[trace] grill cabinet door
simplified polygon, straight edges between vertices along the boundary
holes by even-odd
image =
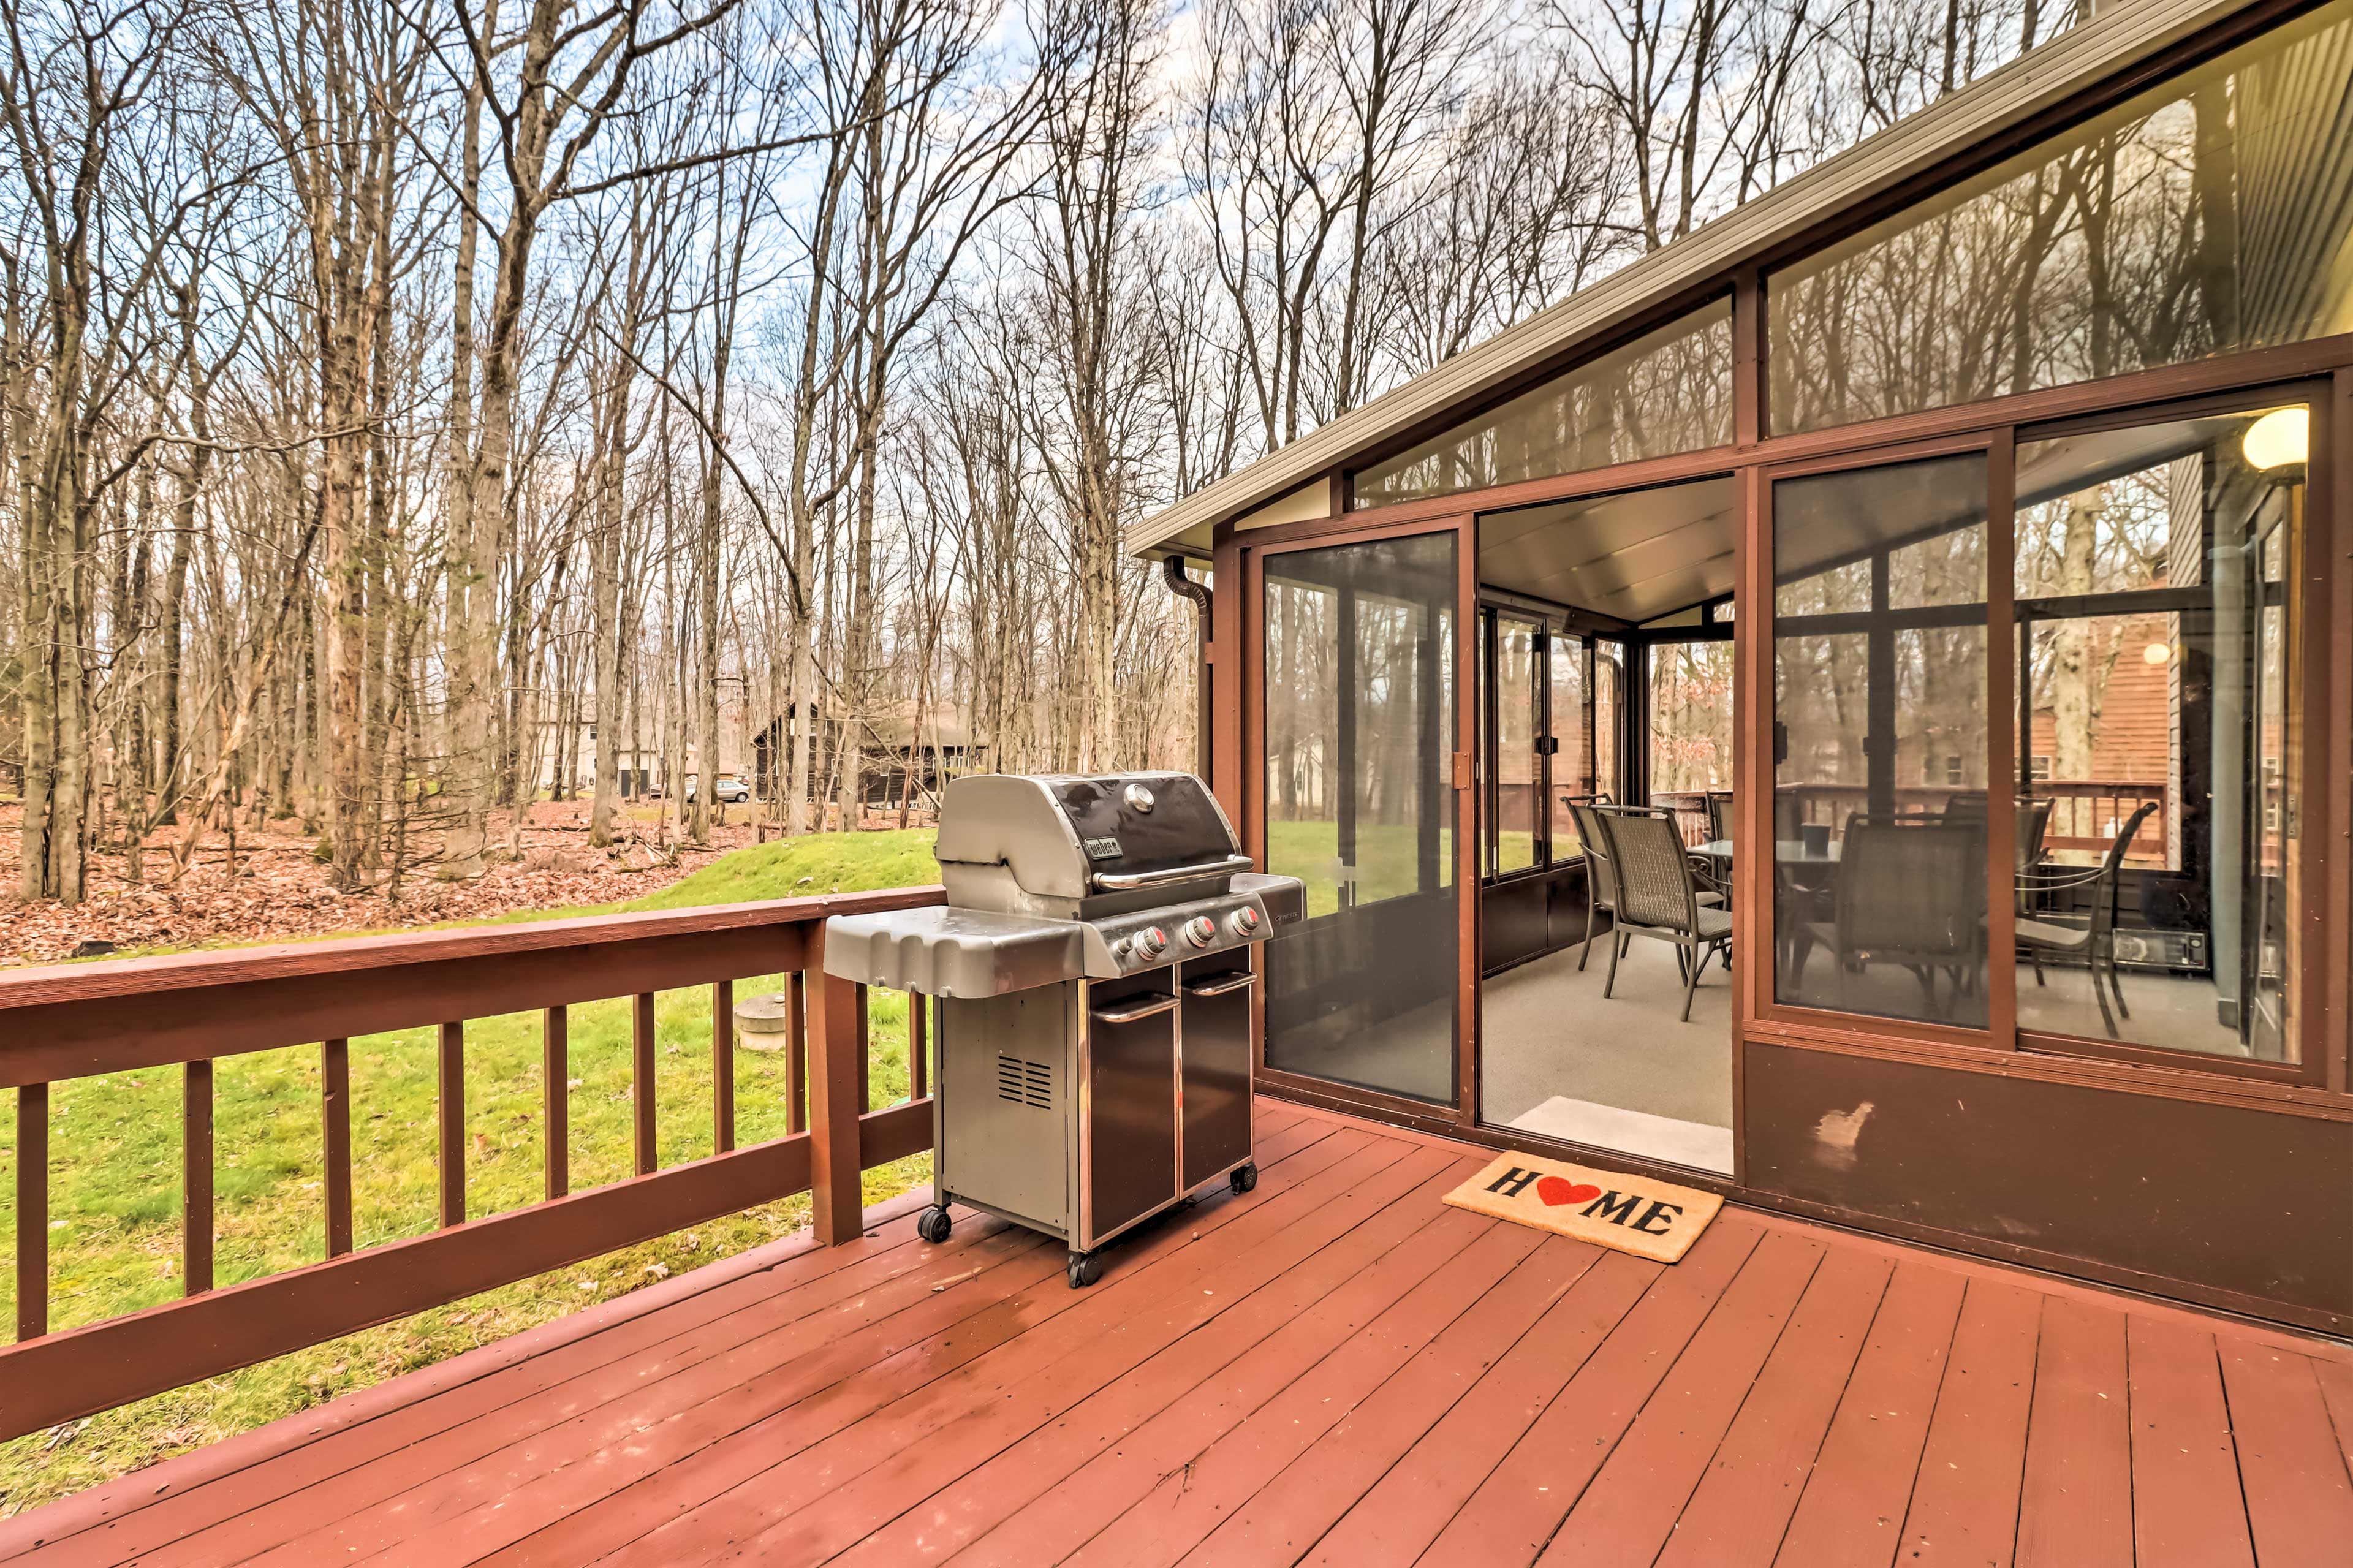
[[[1248,950],[1199,959],[1187,966],[1181,1011],[1184,1122],[1184,1185],[1188,1191],[1250,1156],[1252,1147],[1250,1086],[1250,1014],[1252,984]]]
[[[1085,1074],[1088,1098],[1084,1134],[1090,1142],[1085,1178],[1088,1204],[1082,1248],[1176,1197],[1177,1139],[1176,1009],[1155,1005],[1175,984],[1173,973],[1165,970],[1115,984],[1122,994],[1107,996],[1102,987],[1091,987]],[[1145,1014],[1121,1022],[1122,1015]]]

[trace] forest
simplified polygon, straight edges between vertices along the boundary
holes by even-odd
[[[206,847],[293,822],[341,893],[470,879],[516,852],[532,800],[579,800],[592,845],[633,833],[708,844],[716,794],[681,782],[740,769],[760,821],[791,835],[923,811],[927,784],[963,765],[1032,770],[1190,763],[1197,609],[1121,547],[1121,529],[1928,103],[2079,19],[2039,0],[0,0],[0,851],[15,837],[16,895],[70,907],[101,883],[172,883]],[[650,829],[629,807],[649,782],[664,787]]]

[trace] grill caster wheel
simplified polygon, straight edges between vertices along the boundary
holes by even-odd
[[[1101,1278],[1103,1267],[1100,1258],[1094,1255],[1073,1252],[1070,1256],[1067,1273],[1070,1287],[1073,1289],[1082,1289],[1097,1281]]]
[[[948,1241],[952,1228],[952,1219],[947,1208],[940,1205],[933,1205],[925,1208],[919,1216],[917,1227],[919,1237],[926,1243],[936,1245]]]
[[[1236,1168],[1231,1173],[1230,1180],[1231,1190],[1237,1194],[1246,1194],[1254,1189],[1258,1182],[1258,1173],[1254,1164],[1245,1164]]]

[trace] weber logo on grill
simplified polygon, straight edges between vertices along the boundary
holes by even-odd
[[[1090,837],[1084,841],[1085,853],[1092,860],[1113,860],[1120,858],[1123,853],[1119,839],[1115,837]]]

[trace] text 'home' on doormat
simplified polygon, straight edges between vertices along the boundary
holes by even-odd
[[[1449,1205],[1669,1264],[1677,1262],[1721,1209],[1720,1195],[1647,1178],[1598,1170],[1521,1152],[1506,1152],[1444,1197]]]

